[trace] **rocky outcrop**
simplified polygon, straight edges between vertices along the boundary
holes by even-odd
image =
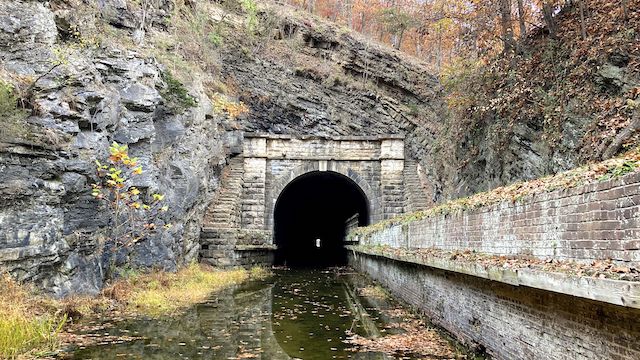
[[[0,141],[0,264],[19,280],[35,282],[59,297],[71,293],[94,293],[100,290],[105,277],[105,265],[110,254],[104,247],[110,224],[109,214],[90,194],[91,184],[96,181],[94,161],[105,157],[109,144],[113,141],[129,145],[131,155],[139,157],[145,172],[136,185],[149,193],[160,192],[166,195],[169,210],[164,216],[165,221],[174,225],[170,230],[157,233],[131,250],[132,266],[174,269],[179,265],[197,258],[201,217],[218,185],[218,176],[225,162],[226,153],[223,137],[227,137],[221,118],[212,111],[212,105],[199,84],[191,84],[188,91],[198,101],[196,106],[178,112],[169,107],[163,75],[164,69],[154,59],[124,48],[65,44],[56,26],[56,18],[70,14],[65,10],[57,10],[38,2],[5,1],[0,4],[0,57],[6,73],[34,81],[29,90],[32,115],[25,119],[14,119],[14,124],[3,123]]]
[[[242,131],[316,136],[405,134],[409,156],[420,160],[427,183],[434,178],[430,157],[444,111],[438,82],[419,61],[323,22],[275,5],[260,8],[261,30],[248,37],[239,12],[218,17],[229,30],[221,54],[219,82],[236,89],[237,95],[251,110],[232,125],[214,111],[201,83],[186,84],[186,91],[197,100],[197,106],[175,106],[177,94],[171,94],[163,67],[150,53],[111,38],[107,46],[93,43],[82,31],[100,26],[103,32],[112,27],[126,32],[134,44],[142,43],[145,31],[165,32],[173,1],[161,1],[145,10],[121,0],[100,0],[95,7],[73,7],[69,2],[41,3],[14,0],[0,3],[0,56],[6,73],[32,83],[27,90],[30,116],[13,124],[2,134],[0,148],[0,264],[20,280],[31,281],[60,296],[75,292],[94,293],[102,287],[110,254],[105,248],[112,218],[90,195],[91,184],[96,181],[94,160],[104,158],[111,141],[129,145],[130,152],[141,160],[145,172],[136,185],[147,191],[165,193],[170,209],[163,220],[175,226],[142,242],[128,253],[132,266],[172,268],[196,258],[199,250],[198,240],[204,211],[214,197],[228,153],[235,151]],[[139,26],[144,16],[147,26]]]

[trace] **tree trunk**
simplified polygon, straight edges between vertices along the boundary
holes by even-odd
[[[441,31],[438,31],[437,42],[437,56],[436,61],[437,69],[437,73],[440,73],[442,64],[442,35]]]
[[[579,4],[577,5],[579,6],[580,18],[581,32],[582,40],[586,40],[587,36],[585,18],[585,7],[584,0],[578,0]]]
[[[553,8],[552,4],[545,0],[543,3],[543,14],[544,20],[546,24],[551,38],[555,40],[556,38],[557,40],[557,34],[555,26],[555,22],[553,12]]]
[[[401,48],[402,43],[405,31],[405,28],[402,28],[396,36],[396,44],[394,45],[395,49],[396,49],[400,50]]]
[[[514,40],[512,26],[511,5],[511,0],[500,0],[499,4],[500,6],[500,14],[501,22],[502,36],[504,47],[504,53],[512,52]]]
[[[624,21],[628,21],[629,15],[629,11],[628,0],[622,0],[622,5],[623,15]]]
[[[618,153],[622,147],[622,145],[636,133],[640,130],[640,110],[635,110],[634,114],[629,125],[614,138],[612,142],[607,148],[602,155],[602,159],[608,159],[612,157]]]
[[[524,9],[523,0],[517,0],[519,25],[520,35],[521,42],[526,37],[526,33],[527,31],[526,29],[525,16],[526,15]]]
[[[353,29],[353,5],[352,0],[348,0],[346,1],[345,2],[345,14],[347,21],[347,25],[349,29]]]

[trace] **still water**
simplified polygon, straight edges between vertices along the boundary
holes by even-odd
[[[432,343],[420,345],[424,349],[435,348],[434,353],[413,354],[407,349],[396,352],[388,349],[388,344],[379,349],[354,348],[354,344],[344,342],[349,336],[358,335],[360,339],[391,339],[386,336],[400,336],[396,342],[424,341],[424,337],[415,338],[420,331],[408,330],[405,325],[419,320],[408,320],[406,312],[363,276],[343,270],[324,271],[276,271],[276,275],[266,281],[249,284],[217,293],[207,302],[193,307],[176,317],[156,319],[125,319],[105,324],[89,324],[79,332],[93,339],[93,343],[70,349],[69,359],[245,359],[293,359],[316,360],[339,359],[422,359],[464,358],[455,348],[434,331],[428,336],[436,336]],[[411,331],[413,337],[402,336]]]

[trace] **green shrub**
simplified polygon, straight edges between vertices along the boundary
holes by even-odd
[[[30,112],[20,106],[20,99],[15,90],[14,86],[7,82],[0,80],[0,120],[3,124],[0,130],[0,138],[15,139],[24,139],[28,137],[29,133],[26,129],[26,125],[25,120]]]
[[[197,106],[197,99],[191,96],[181,82],[174,78],[170,72],[164,72],[162,76],[166,86],[161,92],[161,94],[166,101],[166,104],[168,108],[177,113],[183,112],[189,108]]]
[[[246,28],[249,33],[252,33],[256,31],[258,24],[258,18],[257,13],[258,15],[257,5],[254,0],[242,0],[241,5],[242,8],[246,14]]]
[[[217,32],[212,31],[212,32],[209,33],[207,37],[209,41],[212,45],[216,47],[220,47],[222,45],[223,41],[222,35]]]
[[[22,119],[26,117],[28,113],[27,110],[20,106],[20,100],[13,85],[0,79],[0,116],[4,119],[10,118],[15,119]]]

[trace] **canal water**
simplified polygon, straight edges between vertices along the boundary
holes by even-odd
[[[421,359],[465,358],[455,347],[386,295],[382,289],[363,276],[344,269],[329,270],[280,270],[269,280],[249,284],[214,294],[208,302],[193,307],[176,317],[156,319],[124,319],[102,323],[85,324],[76,332],[85,339],[93,339],[70,349],[67,358],[74,359],[267,359],[286,359],[323,360],[332,359]]]

